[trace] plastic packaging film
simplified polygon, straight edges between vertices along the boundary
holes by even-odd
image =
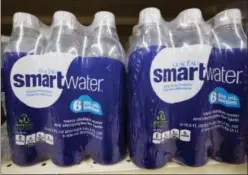
[[[25,13],[16,13],[13,18],[13,30],[8,44],[4,51],[3,72],[3,83],[6,96],[7,118],[7,124],[12,161],[19,165],[31,165],[50,158],[56,165],[65,166],[77,164],[90,157],[100,164],[111,164],[116,163],[124,157],[126,152],[126,134],[128,138],[128,143],[130,158],[138,166],[144,168],[158,168],[163,166],[172,159],[188,166],[202,166],[207,163],[209,156],[219,161],[236,164],[245,162],[245,134],[248,110],[244,107],[247,103],[248,78],[247,73],[247,39],[242,27],[242,17],[239,9],[228,9],[217,14],[210,20],[204,21],[201,11],[196,8],[188,9],[180,12],[176,18],[169,22],[164,20],[158,8],[146,8],[140,12],[138,24],[133,27],[133,34],[129,40],[128,59],[121,45],[116,30],[115,17],[112,13],[104,11],[96,13],[91,26],[83,26],[72,13],[62,11],[54,12],[52,26],[43,25],[35,16]]]
[[[1,110],[2,110],[1,113],[1,125],[5,120],[6,112],[5,99],[5,95],[3,87],[3,70],[1,65]],[[2,66],[3,64],[3,55],[4,49],[8,43],[9,41],[9,37],[7,36],[1,35],[1,64]]]
[[[121,160],[125,153],[124,134],[124,101],[123,97],[125,74],[125,54],[116,33],[115,18],[112,13],[103,11],[96,13],[92,25],[87,27],[80,24],[72,13],[61,11],[54,13],[52,26],[47,26],[41,23],[35,16],[25,13],[15,13],[13,20],[13,29],[10,41],[5,49],[4,56],[4,84],[6,96],[7,120],[12,160],[19,165],[30,165],[50,158],[56,165],[65,166],[77,164],[89,156],[101,164],[112,164]]]
[[[247,83],[248,79],[247,72],[247,39],[242,27],[242,17],[239,9],[228,9],[217,14],[208,21],[204,21],[200,10],[196,8],[184,10],[173,20],[169,22],[163,20],[158,8],[146,8],[140,12],[138,28],[140,34],[131,44],[129,56],[128,71],[129,93],[129,151],[131,159],[138,167],[149,168],[158,168],[163,166],[172,159],[188,166],[202,166],[207,163],[209,157],[222,162],[237,164],[245,162],[245,134],[247,118]],[[136,36],[134,29],[132,39]]]

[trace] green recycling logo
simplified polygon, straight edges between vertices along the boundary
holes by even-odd
[[[154,128],[164,128],[164,129],[168,128],[168,120],[164,112],[163,111],[159,111],[155,121],[153,123]]]
[[[19,121],[18,119],[19,124],[26,124],[30,123],[30,120],[27,114],[22,114],[19,119]]]
[[[166,119],[165,115],[163,111],[159,111],[159,112],[157,116],[157,121],[165,121]]]

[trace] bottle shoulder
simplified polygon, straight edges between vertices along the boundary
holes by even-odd
[[[225,48],[229,47],[230,48],[247,48],[247,37],[242,27],[228,26],[223,26],[225,27],[218,28],[212,31],[212,44],[217,47]]]
[[[26,52],[36,54],[34,53],[39,54],[43,52],[45,48],[45,41],[41,36],[33,37],[27,37],[23,36],[21,37],[11,37],[9,42],[6,46],[4,50],[4,52]]]
[[[61,34],[57,33],[58,34],[52,34],[52,35],[49,40],[49,41],[46,46],[45,52],[58,52],[67,53],[75,55],[79,55],[80,53],[80,48],[83,38],[78,35]]]
[[[98,36],[88,39],[90,40],[87,49],[87,56],[104,57],[121,60],[123,63],[123,61],[125,57],[125,53],[123,48],[120,42],[115,38],[106,36],[96,37]]]

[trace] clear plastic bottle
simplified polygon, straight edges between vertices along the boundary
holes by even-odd
[[[91,56],[96,57],[100,56],[102,57],[106,57],[119,60],[124,63],[125,63],[125,55],[124,50],[120,44],[118,36],[116,32],[115,19],[114,15],[111,13],[106,11],[102,11],[97,13],[96,12],[93,23],[91,27],[91,39],[87,53],[87,56]]]
[[[151,7],[142,10],[139,15],[139,24],[140,37],[138,37],[136,48],[144,48],[142,47],[148,48],[148,46],[158,46],[158,49],[162,48],[160,47],[168,46],[168,44],[164,30],[164,28],[161,15],[160,10],[156,8]]]
[[[214,21],[214,37],[213,41],[214,41],[213,45],[216,47],[221,48],[228,48],[226,49],[234,48],[238,48],[242,49],[247,48],[247,36],[246,36],[242,26],[242,18],[241,13],[239,9],[229,9],[231,10],[226,10],[219,13],[215,16]]]
[[[103,123],[102,140],[100,140],[94,137],[90,138],[86,148],[92,159],[101,164],[111,164],[120,160],[123,156],[125,152],[124,139],[124,119],[125,113],[124,108],[125,77],[125,60],[126,58],[122,47],[119,41],[116,31],[114,14],[108,12],[102,11],[95,14],[95,17],[93,22],[89,39],[89,46],[86,52],[86,57],[82,58],[85,67],[84,72],[90,76],[101,77],[103,81],[102,86],[102,91],[94,93],[90,92],[85,93],[98,101],[104,111],[101,117],[96,118],[92,116],[92,120],[96,120],[99,122]]]
[[[80,51],[81,43],[82,39],[79,34],[78,23],[76,17],[71,13],[64,11],[56,11],[53,17],[52,29],[52,33],[49,40],[48,44],[46,48],[46,53],[51,52],[55,52],[66,53],[74,55],[81,55]]]
[[[80,67],[81,63],[81,58],[78,57],[81,55],[81,48],[82,40],[83,36],[81,36],[80,27],[76,18],[73,14],[65,11],[58,11],[54,13],[52,27],[52,32],[47,45],[46,50],[46,54],[56,56],[56,58],[61,58],[67,55],[70,57],[67,57],[56,64],[57,67],[53,66],[53,71],[61,71],[64,76],[74,77],[77,73],[81,71]],[[77,139],[77,143],[71,138],[61,138],[61,133],[49,132],[53,138],[55,144],[51,145],[47,145],[52,160],[56,165],[63,166],[67,166],[79,163],[84,157],[82,153],[77,153],[76,149],[79,150],[81,145],[81,139]],[[69,88],[64,88],[59,99],[53,106],[48,108],[49,112],[46,122],[46,127],[51,128],[60,129],[54,124],[59,123],[63,123],[64,120],[68,120],[70,116],[70,112],[69,115],[67,110],[60,109],[69,103],[64,101],[71,100],[74,91],[68,87]],[[65,82],[62,86],[66,86]],[[73,142],[76,143],[69,144]]]
[[[174,43],[176,47],[180,47],[190,45],[201,44],[205,44],[209,43],[208,40],[206,31],[207,27],[203,20],[202,15],[200,10],[196,8],[191,8],[193,9],[188,9],[181,12],[179,14],[175,20],[173,21],[171,26],[174,40]]]
[[[175,20],[171,24],[171,28],[173,39],[173,43],[176,48],[176,52],[184,54],[180,57],[186,60],[180,60],[180,58],[176,58],[174,62],[182,62],[186,61],[196,63],[196,65],[201,63],[207,66],[208,61],[211,50],[209,43],[208,33],[210,29],[203,19],[202,14],[200,10],[196,8],[190,8],[192,9],[187,9],[179,13]],[[208,161],[207,148],[206,143],[208,139],[208,135],[206,133],[202,133],[199,129],[195,128],[187,128],[191,133],[191,141],[185,142],[182,140],[176,142],[177,150],[175,156],[176,161],[177,161],[188,166],[202,166]],[[171,114],[176,118],[179,122],[185,121],[183,122],[193,123],[193,118],[196,116],[202,116],[201,102],[199,105],[199,110],[195,110],[195,106],[191,105],[197,102],[204,97],[206,88],[204,88],[203,83],[196,82],[198,81],[195,77],[192,83],[192,89],[199,89],[197,95],[194,95],[194,98],[190,98],[189,100],[185,100],[181,101],[177,107],[177,110],[171,110]],[[181,133],[186,127],[183,126],[177,126]],[[190,65],[183,64],[178,67],[190,67]],[[186,94],[190,91],[180,91]],[[202,84],[197,87],[197,83]],[[186,56],[191,55],[191,58]],[[207,52],[209,55],[206,55]]]
[[[209,63],[210,66],[218,70],[223,70],[221,82],[218,78],[212,80],[211,89],[215,89],[214,93],[219,96],[223,96],[227,99],[225,103],[238,103],[238,107],[228,106],[222,109],[223,104],[218,98],[214,100],[213,106],[215,110],[220,110],[225,114],[230,114],[239,116],[239,120],[235,121],[236,130],[232,129],[228,130],[221,128],[221,127],[211,131],[212,143],[213,141],[212,157],[219,161],[238,164],[245,162],[245,136],[246,132],[248,111],[247,112],[248,86],[247,43],[247,38],[243,29],[241,11],[238,9],[228,9],[230,10],[225,10],[217,14],[214,18],[214,25],[212,42],[213,44],[213,56]],[[225,120],[226,126],[235,124],[229,118]],[[216,103],[220,103],[222,106],[215,106]],[[230,78],[230,72],[235,73]]]
[[[129,58],[128,71],[129,93],[129,120],[128,124],[129,138],[129,151],[131,160],[139,167],[152,169],[161,167],[165,165],[174,153],[175,147],[174,141],[168,140],[158,143],[154,143],[158,140],[157,137],[162,136],[162,133],[168,133],[170,125],[166,122],[158,128],[156,124],[159,117],[163,115],[165,121],[164,109],[163,104],[156,96],[151,86],[151,69],[153,62],[158,54],[166,49],[166,47],[170,47],[168,36],[165,32],[169,30],[165,30],[165,26],[159,9],[151,7],[142,10],[139,15],[139,29],[140,33],[132,53]],[[161,66],[165,65],[161,61]],[[163,60],[167,60],[165,56]]]
[[[19,12],[14,14],[13,21],[13,28],[11,36],[9,42],[4,51],[5,52],[13,52],[31,54],[41,54],[44,50],[44,41],[45,41],[39,30],[40,24],[38,18],[30,14],[26,13]]]
[[[130,39],[132,39],[131,44],[131,48],[130,46],[132,52],[133,50],[133,49],[137,42],[139,35],[140,37],[140,32],[138,24],[137,26],[136,24],[133,28],[132,34],[132,38]]]
[[[33,108],[25,104],[17,97],[13,87],[11,82],[13,77],[11,77],[11,72],[18,71],[22,72],[26,69],[25,65],[23,68],[16,69],[13,71],[14,67],[18,61],[22,61],[24,56],[31,55],[38,55],[43,53],[44,49],[44,39],[39,30],[40,24],[38,19],[34,16],[30,14],[26,13],[15,13],[13,20],[13,31],[9,43],[5,49],[4,56],[3,70],[4,76],[4,85],[6,96],[7,118],[8,128],[8,132],[10,144],[12,158],[13,162],[19,165],[30,165],[38,162],[47,159],[47,152],[43,150],[45,150],[44,143],[34,143],[35,140],[32,139],[34,134],[42,129],[43,125],[42,117],[46,114],[41,109]],[[30,97],[24,97],[27,99]],[[29,140],[27,139],[24,138],[30,138]],[[28,129],[24,127],[29,127]],[[30,65],[26,65],[27,67]]]

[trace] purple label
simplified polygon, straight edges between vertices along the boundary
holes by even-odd
[[[53,69],[41,66],[43,60],[39,60],[40,62],[36,68],[27,68],[30,72],[27,71],[21,67],[25,62],[25,53],[21,54],[13,53],[5,53],[4,58],[4,83],[6,91],[7,113],[8,130],[9,134],[13,161],[20,165],[30,165],[50,157],[55,164],[63,166],[77,164],[81,162],[85,157],[90,156],[97,162],[101,164],[111,164],[117,162],[123,157],[125,152],[124,141],[124,103],[123,99],[125,71],[123,64],[117,60],[102,57],[86,58],[77,57],[72,59],[67,69],[58,67]],[[55,101],[49,106],[50,100],[41,100],[37,102],[36,99],[51,99]]]
[[[244,135],[245,130],[244,121],[247,116],[245,109],[247,102],[247,59],[246,50],[234,49],[230,51],[226,50],[220,50],[213,48],[205,61],[197,53],[195,58],[187,60],[188,53],[185,58],[181,58],[179,54],[175,53],[175,59],[168,54],[163,57],[162,52],[170,53],[170,49],[164,48],[158,50],[158,47],[153,46],[148,49],[142,48],[132,53],[129,60],[129,131],[130,135],[129,140],[129,150],[132,161],[138,166],[148,168],[156,168],[164,166],[171,158],[175,158],[180,162],[190,166],[201,166],[205,164],[210,156],[218,160],[231,163],[240,163],[244,162]]]

